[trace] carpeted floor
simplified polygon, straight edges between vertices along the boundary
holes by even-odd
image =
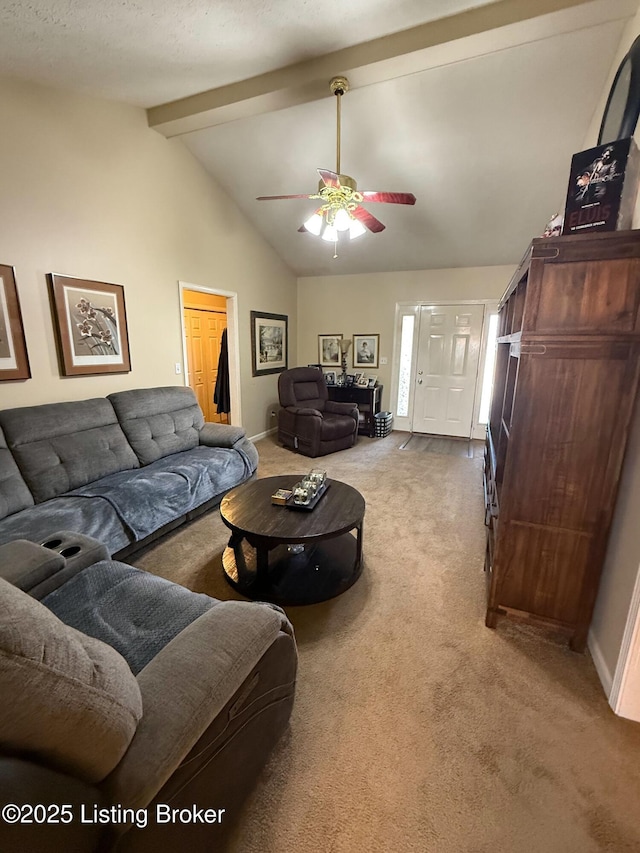
[[[609,708],[590,657],[573,654],[562,636],[502,620],[495,632],[484,627],[485,590],[481,458],[428,452],[416,442],[399,451],[406,434],[394,433],[384,439],[360,438],[355,448],[312,461],[280,448],[272,437],[259,441],[259,476],[306,471],[320,463],[330,476],[355,486],[366,498],[363,576],[344,596],[316,606],[286,609],[296,629],[300,658],[299,681],[290,730],[275,751],[230,843],[232,853],[550,853],[639,853],[640,844],[640,725],[616,717]],[[239,598],[221,577],[221,555],[229,533],[215,512],[170,535],[135,561],[135,565],[220,598]]]

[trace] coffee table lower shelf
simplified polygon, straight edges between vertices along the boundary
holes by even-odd
[[[339,536],[312,543],[305,543],[303,552],[293,554],[287,545],[279,545],[260,557],[263,563],[258,574],[258,552],[244,538],[239,542],[232,537],[222,559],[225,576],[230,585],[243,595],[252,599],[293,606],[317,603],[340,595],[356,582],[362,569],[357,539],[350,532]]]

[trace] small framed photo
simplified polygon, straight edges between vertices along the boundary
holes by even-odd
[[[124,288],[120,285],[81,279],[59,274],[48,274],[60,364],[60,373],[65,376],[107,374],[129,372],[131,368],[124,294]]]
[[[353,335],[353,367],[378,367],[379,357],[379,334]]]
[[[324,334],[318,336],[319,363],[324,367],[340,366],[341,362],[341,356],[340,347],[338,342],[342,340],[342,334]]]
[[[6,265],[0,265],[0,381],[29,379],[31,375],[29,366],[22,320],[16,284],[14,267]]]
[[[256,376],[279,373],[287,369],[288,357],[288,316],[263,312],[250,311],[251,321],[252,375]]]
[[[364,376],[364,373],[360,372],[356,372],[354,375],[353,384],[358,385]]]
[[[375,387],[377,383],[377,376],[369,376],[368,379],[368,388],[371,388],[369,389],[375,388]]]
[[[325,380],[327,385],[336,385],[336,371],[325,371],[324,374]]]
[[[357,383],[358,387],[362,387],[367,388],[368,386],[368,380],[365,374],[363,373],[362,373],[358,375],[360,377]]]

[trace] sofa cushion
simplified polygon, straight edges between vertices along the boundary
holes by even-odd
[[[90,636],[107,643],[124,657],[132,671],[136,675],[161,649],[189,624],[219,602],[207,595],[195,593],[184,587],[157,576],[119,562],[104,559],[81,571],[60,587],[42,599],[43,603],[66,624]]]
[[[71,495],[64,495],[24,509],[0,520],[0,545],[16,539],[24,539],[41,544],[59,530],[79,532],[105,543],[111,555],[127,547],[136,540],[111,504],[100,497],[90,498]]]
[[[0,690],[3,700],[0,704],[0,741],[3,751],[31,757],[90,782],[100,782],[120,761],[133,737],[142,714],[142,699],[136,680],[124,659],[112,648],[65,625],[42,604],[4,580],[0,578]]]
[[[7,446],[4,434],[0,428],[0,519],[34,504],[34,499],[27,486],[10,451]]]
[[[49,404],[0,411],[0,425],[4,431],[7,443],[36,502],[41,502],[115,472],[139,467],[139,461],[126,439],[112,406],[107,399],[98,398],[83,401]]]
[[[199,433],[204,423],[204,417],[191,387],[159,387],[125,391],[112,394],[107,397],[111,402],[124,431],[141,464],[146,465],[163,457],[196,447],[199,443]]]
[[[198,446],[193,449],[162,458],[133,472],[120,472],[74,491],[73,497],[101,497],[108,501],[138,542],[164,525],[234,487],[249,477],[255,468],[252,461],[243,450]]]

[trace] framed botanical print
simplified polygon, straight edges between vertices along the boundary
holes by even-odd
[[[7,265],[0,265],[0,381],[17,380],[26,380],[31,376],[16,284],[14,267]]]
[[[50,287],[61,374],[65,376],[120,373],[127,372],[131,370],[124,293],[124,288],[120,285],[82,279],[51,273],[48,277]]]
[[[379,334],[353,335],[353,367],[372,367],[377,368],[379,359]]]
[[[339,367],[341,364],[341,354],[340,347],[338,342],[342,340],[342,334],[322,334],[318,336],[319,363],[324,367]]]
[[[287,369],[288,361],[288,316],[263,312],[251,311],[252,376],[257,376],[282,372]]]

